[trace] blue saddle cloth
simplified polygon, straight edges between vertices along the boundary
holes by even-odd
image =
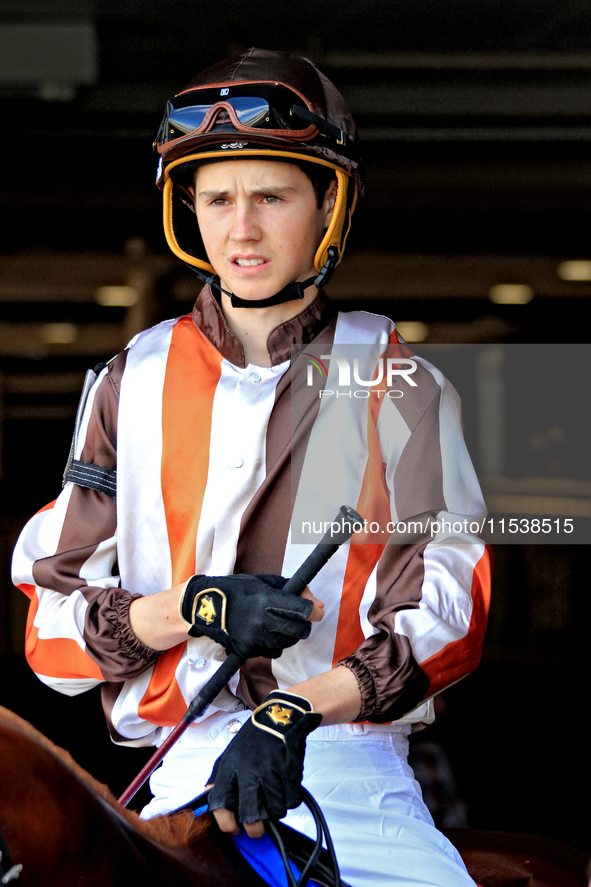
[[[288,882],[283,861],[277,848],[270,836],[266,833],[260,838],[250,838],[242,827],[239,835],[232,837],[237,848],[249,864],[270,887],[288,887]],[[290,861],[290,865],[295,878],[299,878],[300,872],[294,863]],[[195,816],[207,811],[207,804],[195,810]]]

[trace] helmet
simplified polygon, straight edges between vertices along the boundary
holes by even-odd
[[[216,64],[197,75],[183,91],[169,100],[153,147],[160,155],[156,184],[164,191],[164,226],[166,239],[173,253],[192,266],[199,275],[210,282],[215,271],[209,262],[195,221],[193,199],[189,189],[198,163],[240,158],[254,158],[311,163],[334,172],[337,183],[335,206],[330,224],[315,255],[314,265],[319,277],[310,280],[318,286],[325,282],[341,259],[358,195],[363,190],[363,178],[358,151],[358,135],[352,116],[337,88],[308,60],[280,52],[252,48],[236,56]]]

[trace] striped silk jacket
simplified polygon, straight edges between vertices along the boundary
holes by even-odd
[[[490,560],[477,528],[486,515],[479,486],[463,440],[459,397],[442,375],[400,342],[390,319],[361,312],[337,313],[323,294],[298,315],[273,330],[268,339],[269,367],[246,366],[242,345],[228,327],[210,288],[204,287],[191,314],[144,331],[102,370],[84,401],[73,458],[116,473],[116,495],[68,481],[58,498],[31,518],[18,541],[13,560],[14,582],[31,598],[26,646],[29,664],[44,683],[71,696],[102,683],[104,709],[114,741],[140,745],[160,741],[225,657],[224,649],[206,638],[192,639],[161,654],[142,645],[130,628],[128,610],[133,596],[151,594],[183,582],[193,574],[273,573],[291,576],[343,504],[353,506],[365,519],[364,528],[327,563],[310,586],[325,605],[325,616],[308,637],[275,660],[250,659],[205,714],[257,705],[273,687],[286,688],[342,663],[355,673],[363,696],[359,720],[390,725],[430,721],[433,696],[471,671],[479,662],[489,600]]]

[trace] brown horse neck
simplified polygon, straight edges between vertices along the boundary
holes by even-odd
[[[15,863],[23,863],[23,882],[32,887],[68,887],[84,883],[86,887],[125,887],[141,878],[142,887],[256,887],[263,883],[244,861],[231,840],[216,830],[207,814],[197,818],[190,812],[146,820],[120,806],[110,791],[75,763],[69,754],[56,746],[29,724],[5,709],[0,708],[0,824]]]

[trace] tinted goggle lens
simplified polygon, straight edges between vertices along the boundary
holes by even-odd
[[[289,130],[302,130],[310,126],[309,122],[290,114],[294,103],[301,107],[303,102],[287,89],[275,88],[267,98],[249,95],[224,95],[224,90],[213,90],[201,95],[201,101],[177,107],[172,100],[168,102],[167,109],[158,134],[158,142],[162,144],[174,140],[197,130],[202,124],[207,114],[213,106],[221,102],[225,102],[231,105],[240,124],[246,127],[262,129],[275,128]]]

